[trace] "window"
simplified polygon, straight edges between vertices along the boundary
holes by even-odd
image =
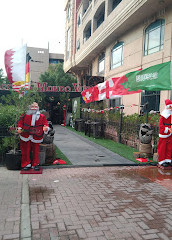
[[[99,7],[96,12],[94,16],[93,25],[93,31],[94,31],[104,22],[105,16],[105,0]]]
[[[98,60],[98,71],[99,73],[104,71],[105,65],[105,53],[101,54],[101,55]]]
[[[77,18],[77,26],[79,27],[81,23],[81,13],[80,13]]]
[[[165,20],[163,19],[159,20],[158,20],[148,26],[145,31],[145,40],[144,51],[144,55],[148,55],[159,51],[163,49],[164,45],[164,36],[165,24]]]
[[[122,0],[113,0],[112,5],[112,9],[113,11]]]
[[[117,68],[118,67],[122,65],[123,63],[123,48],[124,44],[125,43],[121,42],[117,44],[116,44],[111,51],[111,69]]]
[[[89,67],[89,75],[92,76],[92,63]]]
[[[84,0],[82,1],[83,5],[83,16],[91,4],[92,2],[92,0]]]
[[[143,105],[148,102],[148,112],[152,110],[157,111],[159,111],[160,97],[160,91],[144,91],[142,92],[141,101],[141,105]],[[145,112],[145,107],[144,110]]]
[[[67,31],[67,43],[66,56],[66,60],[70,59],[69,58],[70,46],[70,27]]]
[[[119,107],[121,104],[121,98],[117,98],[115,99],[109,100],[109,107]]]
[[[77,40],[76,46],[77,52],[80,48],[80,40]]]
[[[98,16],[97,23],[97,29],[104,21],[104,12],[102,13]]]
[[[69,3],[67,11],[67,17],[68,21],[69,21],[71,14],[71,7]]]
[[[56,64],[65,62],[61,59],[49,59],[49,63],[52,64]]]
[[[86,26],[83,33],[83,41],[85,42],[90,38],[91,34],[91,21],[89,21]]]

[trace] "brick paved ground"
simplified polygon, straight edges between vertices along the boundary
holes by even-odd
[[[75,168],[53,169],[44,169],[42,175],[29,175],[30,200],[32,232],[33,240],[39,239],[44,240],[64,240],[68,239],[73,240],[83,239],[92,240],[116,239],[120,240],[161,239],[172,239],[172,189],[168,186],[172,185],[171,173],[167,174],[165,172],[164,176],[169,175],[162,181],[156,167],[151,168],[152,174],[151,178],[147,173],[151,167],[93,167],[91,168]]]
[[[20,221],[21,201],[22,178],[18,171],[10,171],[5,168],[6,167],[1,167],[0,170],[0,240],[6,240],[13,239],[18,240],[20,235]]]

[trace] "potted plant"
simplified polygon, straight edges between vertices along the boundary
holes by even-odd
[[[5,137],[3,140],[3,146],[6,150],[5,158],[5,162],[7,169],[12,170],[19,170],[21,167],[21,152],[19,148],[20,139],[19,138],[19,134],[18,136],[15,132],[9,137]]]

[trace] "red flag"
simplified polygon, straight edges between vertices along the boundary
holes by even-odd
[[[116,78],[112,78],[112,80],[114,84],[112,89],[111,98],[113,98],[113,96],[120,95],[126,95],[138,93],[142,92],[142,90],[133,91],[129,91],[128,82],[127,78],[124,74],[124,76]]]
[[[5,66],[7,74],[8,80],[9,78],[10,83],[12,83],[12,88],[16,90],[18,90],[22,87],[24,86],[25,81],[25,77],[26,59],[26,45],[23,46],[18,48],[16,48],[12,49],[5,52],[4,60],[5,62]]]
[[[112,97],[112,92],[114,89],[115,84],[113,79],[108,79],[110,80],[107,80],[104,82],[97,85],[98,87],[99,92],[98,93],[98,100],[101,101],[99,100],[111,99]],[[120,94],[116,94],[115,96],[113,93],[113,98],[121,97],[120,96]]]
[[[7,51],[6,50],[4,58],[5,66],[6,71],[9,82],[11,83],[13,82],[12,73],[12,63],[14,52],[12,49]]]
[[[85,102],[86,103],[97,101],[98,101],[98,93],[99,93],[97,85],[88,89],[85,89],[85,90],[81,92],[81,94],[83,98],[83,99]]]
[[[85,90],[82,92],[81,93],[85,102],[86,103],[108,99],[113,99],[121,97],[121,95],[126,95],[138,93],[142,92],[142,90],[133,91],[129,91],[128,82],[128,81],[125,75],[124,76],[115,78],[109,79],[102,83],[100,83],[95,86]]]

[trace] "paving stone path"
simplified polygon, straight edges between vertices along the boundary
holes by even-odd
[[[53,240],[57,239],[62,240],[79,240],[77,239],[97,240],[112,239],[124,240],[160,239],[172,239],[172,191],[168,189],[169,182],[166,187],[150,180],[144,176],[142,171],[137,171],[142,168],[147,169],[150,167],[96,167],[90,168],[53,169],[45,169],[42,175],[35,175],[29,176],[30,205],[31,213],[32,239]],[[172,181],[172,179],[167,180]]]
[[[9,171],[4,167],[0,167],[0,240],[78,240],[82,239],[87,240],[109,240],[113,239],[122,240],[136,240],[153,239],[172,240],[172,171],[162,170],[154,166],[138,167],[140,166],[129,166],[111,167],[101,167],[47,168],[43,169],[43,174],[20,175],[20,171]]]

